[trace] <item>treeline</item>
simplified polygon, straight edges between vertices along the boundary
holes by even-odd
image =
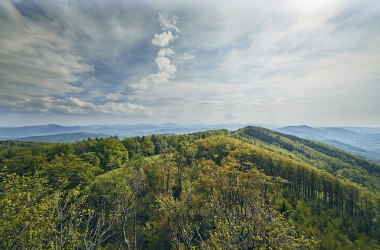
[[[55,144],[8,142],[0,142],[0,190],[0,248],[5,249],[191,249],[314,249],[347,249],[351,248],[374,249],[379,246],[379,203],[378,196],[351,182],[330,174],[296,158],[291,159],[283,154],[282,148],[271,145],[267,148],[256,145],[248,139],[237,140],[231,137],[242,136],[223,130],[217,130],[188,135],[166,136],[157,135],[119,139],[115,137],[88,140],[71,144]]]

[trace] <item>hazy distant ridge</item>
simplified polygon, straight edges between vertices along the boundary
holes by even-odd
[[[61,143],[68,143],[78,141],[86,140],[90,138],[102,138],[111,136],[107,134],[88,133],[84,133],[78,132],[80,133],[65,133],[46,135],[38,136],[34,136],[16,139],[16,140],[32,142],[42,142]]]
[[[276,129],[276,131],[286,134],[294,135],[303,138],[310,139],[322,142],[344,150],[356,155],[358,155],[377,162],[380,162],[380,128],[352,127],[322,127],[316,128],[304,125],[299,126],[289,126]]]
[[[22,140],[25,139],[31,139],[28,137],[39,136],[45,136],[50,135],[49,139],[58,134],[78,133],[97,134],[102,134],[112,136],[116,135],[120,137],[141,135],[162,134],[182,134],[215,129],[224,129],[235,130],[245,126],[247,124],[231,124],[209,125],[184,125],[171,123],[159,125],[153,124],[114,125],[100,125],[78,126],[63,126],[54,124],[18,127],[6,127],[0,128],[0,139],[4,140],[11,139],[11,140],[18,139]],[[38,139],[45,139],[41,137]]]

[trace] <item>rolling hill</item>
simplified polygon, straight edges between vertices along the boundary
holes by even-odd
[[[289,126],[276,129],[274,130],[285,134],[294,135],[303,138],[319,141],[347,151],[351,153],[379,163],[380,163],[380,133],[378,128],[372,128],[344,127],[346,128],[330,127],[314,128],[302,125],[303,126]]]
[[[119,138],[113,137],[84,140],[73,143],[49,143],[14,141],[0,142],[0,204],[4,212],[0,213],[0,246],[5,249],[14,242],[20,248],[31,249],[37,245],[47,249],[57,241],[74,247],[85,245],[108,249],[123,249],[132,238],[138,249],[171,249],[184,247],[201,249],[232,249],[378,249],[380,242],[380,208],[380,165],[331,146],[318,142],[258,127],[248,126],[235,131],[221,130],[212,130],[180,135],[156,135]],[[64,241],[58,236],[66,234]]]
[[[258,127],[246,127],[234,132],[240,137],[248,139],[252,143],[256,144],[289,158],[298,160],[310,164],[314,167],[323,170],[340,178],[352,181],[371,190],[376,189],[374,190],[380,191],[380,165],[331,146],[322,143],[285,134]]]

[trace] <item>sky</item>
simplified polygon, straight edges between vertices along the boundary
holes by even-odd
[[[226,1],[160,1],[130,0],[126,1],[44,0],[0,0],[0,126],[17,126],[55,123],[64,125],[161,123],[206,124],[239,123],[327,126],[380,126],[380,0],[340,0]]]

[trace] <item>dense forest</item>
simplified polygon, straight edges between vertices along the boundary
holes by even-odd
[[[323,144],[275,132],[258,127],[247,127],[236,131],[216,130],[184,135],[155,135],[120,139],[116,137],[90,139],[72,143],[0,142],[0,249],[380,249],[380,165]]]

